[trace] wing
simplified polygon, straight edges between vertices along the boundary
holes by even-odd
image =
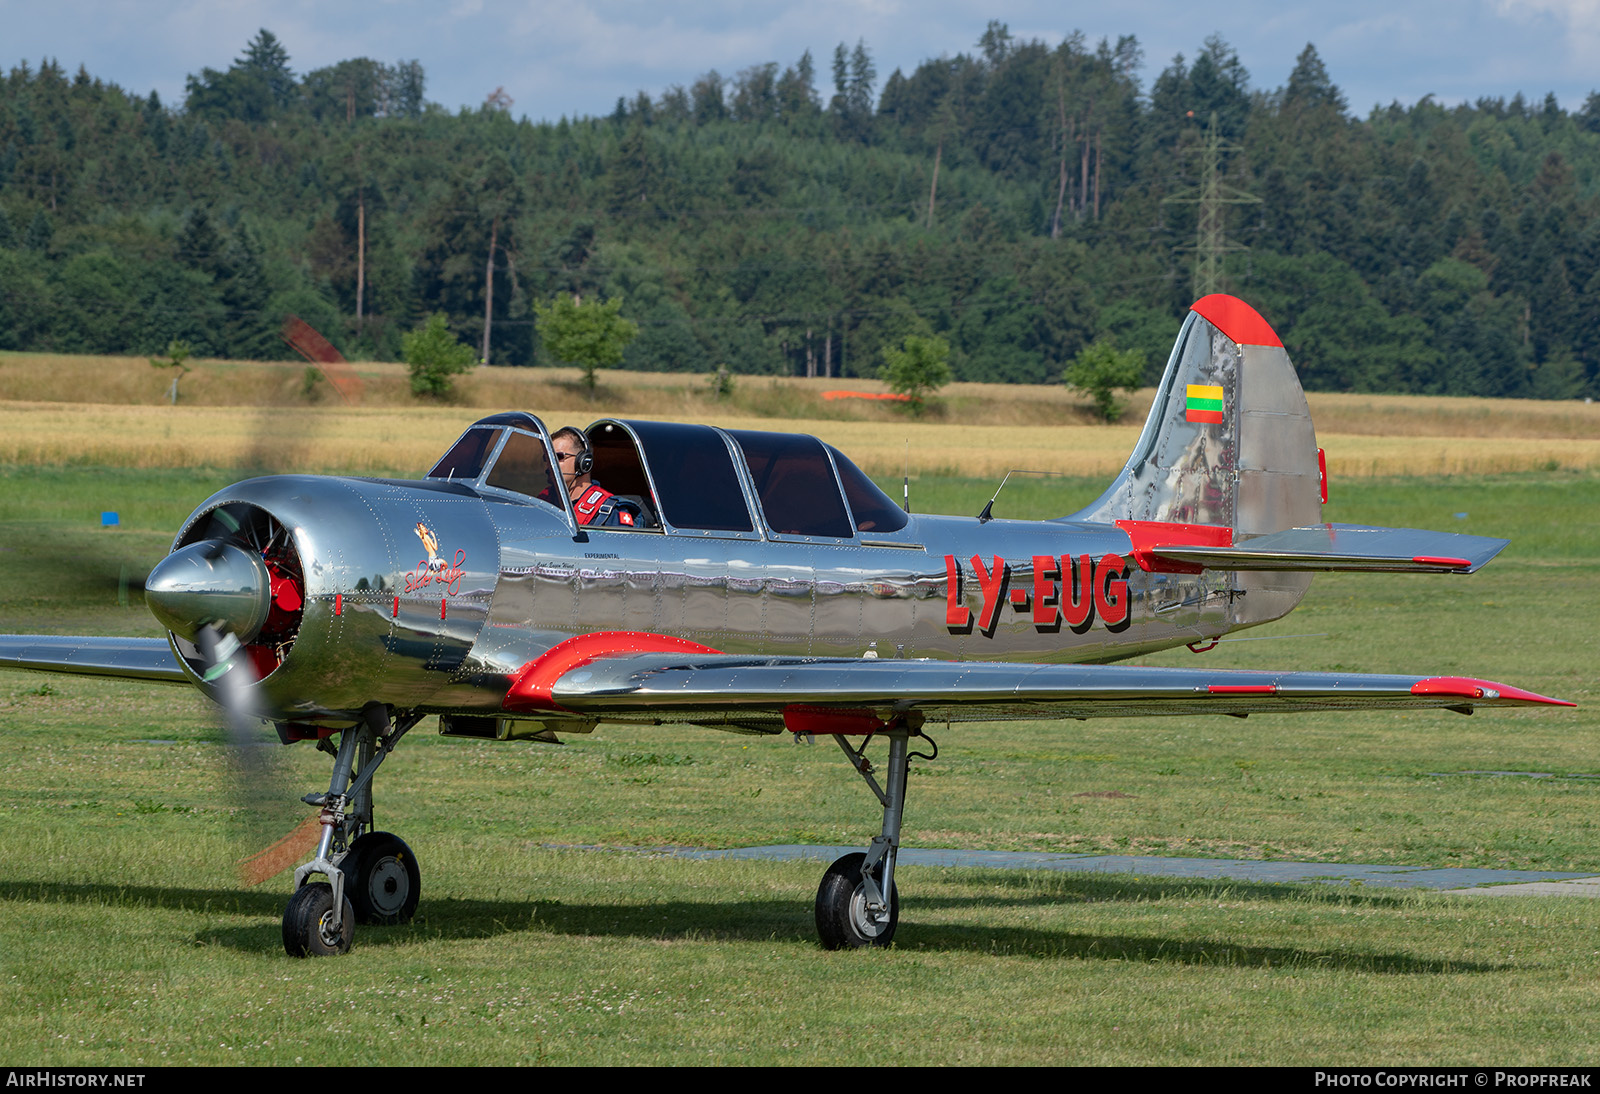
[[[166,639],[101,637],[15,635],[0,635],[0,669],[19,669],[112,677],[186,685],[189,681],[180,667]]]
[[[897,716],[917,712],[927,719],[961,721],[1163,715],[1280,713],[1378,708],[1443,708],[1468,713],[1478,706],[1574,705],[1501,684],[1467,678],[1155,668],[1132,665],[1031,665],[1006,663],[743,656],[670,652],[598,655],[573,665],[570,658],[535,661],[524,669],[504,702],[508,712],[563,711],[585,716],[691,722],[766,731],[871,732]]]

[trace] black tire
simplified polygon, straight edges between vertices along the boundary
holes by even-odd
[[[898,922],[898,891],[892,885],[889,894],[889,915],[887,923],[878,923],[870,918],[866,908],[862,869],[866,855],[860,851],[840,857],[828,869],[820,882],[815,905],[816,924],[821,944],[829,950],[888,946],[892,941]]]
[[[420,895],[420,870],[414,855],[404,841],[389,833],[372,832],[358,838],[339,866],[345,877],[345,894],[354,906],[357,920],[364,925],[396,925],[410,922],[416,910]]]
[[[331,928],[333,905],[332,887],[327,882],[306,884],[291,897],[283,915],[283,941],[285,949],[290,957],[333,956],[348,952],[352,941],[355,916],[348,897],[344,900],[341,929],[335,933]]]

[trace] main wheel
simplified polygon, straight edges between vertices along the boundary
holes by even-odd
[[[352,941],[355,915],[348,897],[343,902],[342,925],[338,928],[333,927],[333,897],[331,884],[320,882],[304,885],[291,897],[283,916],[283,941],[286,952],[293,957],[340,955],[348,951]]]
[[[420,895],[420,871],[414,855],[403,841],[390,833],[372,832],[358,838],[339,866],[345,877],[345,892],[355,908],[357,918],[362,924],[395,925],[409,922],[415,913]]]
[[[827,949],[885,947],[891,942],[898,922],[898,892],[891,885],[887,920],[879,920],[868,910],[862,875],[866,855],[860,851],[840,857],[827,870],[820,883],[815,904],[816,925],[822,945]]]

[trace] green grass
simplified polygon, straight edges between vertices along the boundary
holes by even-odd
[[[392,756],[378,783],[379,822],[416,848],[424,871],[420,918],[406,928],[361,928],[348,957],[301,963],[283,957],[278,933],[288,876],[245,890],[230,871],[245,846],[229,801],[217,726],[190,692],[109,681],[14,674],[0,677],[0,1056],[16,1064],[255,1063],[982,1063],[1593,1064],[1600,1060],[1600,900],[1463,897],[1383,890],[906,867],[899,941],[890,952],[828,954],[817,948],[810,914],[820,863],[705,862],[558,847],[864,843],[878,824],[875,804],[834,748],[692,730],[603,728],[561,747],[442,740],[425,724]],[[1473,673],[1584,702],[1577,711],[1120,720],[934,728],[942,754],[914,769],[904,836],[910,846],[1096,851],[1600,871],[1600,779],[1470,777],[1470,769],[1599,774],[1594,657],[1600,479],[1546,474],[1474,481],[1336,483],[1327,518],[1509,535],[1513,546],[1474,577],[1320,576],[1299,612],[1200,656],[1181,650],[1150,659],[1160,663]],[[191,475],[25,470],[0,479],[0,630],[155,633],[135,594],[123,608],[99,558],[156,560],[189,508],[221,484]],[[914,508],[977,513],[994,484],[927,480],[912,485]],[[284,753],[298,792],[326,783],[327,759],[303,745]],[[1053,516],[1089,501],[1102,484],[1017,497]],[[101,508],[121,508],[123,531],[99,531]]]

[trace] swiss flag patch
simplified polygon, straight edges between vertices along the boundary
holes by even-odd
[[[620,510],[617,515],[620,523],[626,525],[633,526],[634,520],[631,514],[625,510]]]

